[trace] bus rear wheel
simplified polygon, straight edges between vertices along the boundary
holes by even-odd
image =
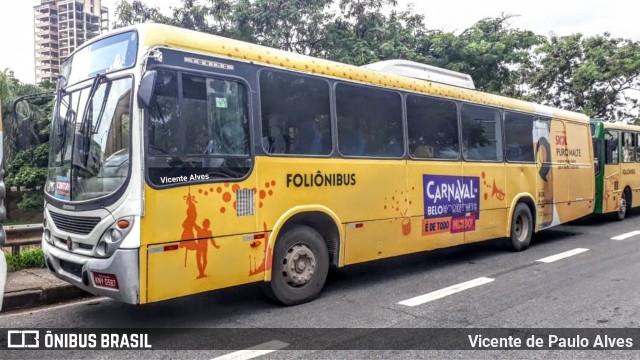
[[[329,257],[327,248],[323,238],[316,230],[307,226],[296,226],[285,233],[277,240],[273,257],[273,263],[271,280],[266,289],[267,296],[272,299],[284,305],[295,305],[307,302],[317,297],[323,287],[327,277],[329,266]]]
[[[511,251],[522,251],[528,248],[532,237],[534,227],[532,214],[528,206],[523,203],[518,203],[515,208],[511,224],[510,236],[507,244]]]
[[[620,196],[620,200],[618,212],[616,213],[616,217],[618,221],[620,221],[624,220],[627,214],[631,207],[631,198],[629,189],[625,189],[621,194]]]

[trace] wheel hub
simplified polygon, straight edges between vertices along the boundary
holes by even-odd
[[[516,236],[519,241],[524,241],[527,235],[529,225],[527,220],[522,216],[518,216],[515,221],[515,232]]]
[[[309,282],[313,276],[316,266],[316,260],[312,251],[306,245],[300,244],[295,244],[287,252],[283,262],[283,274],[287,277],[290,284],[297,287],[302,286]]]

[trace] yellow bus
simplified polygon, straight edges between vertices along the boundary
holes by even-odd
[[[285,305],[311,301],[322,289],[330,266],[342,266],[450,246],[504,237],[515,251],[528,247],[532,233],[592,213],[594,182],[570,182],[576,178],[594,178],[589,119],[583,115],[471,90],[305,56],[202,33],[156,24],[146,24],[119,30],[86,43],[63,63],[53,121],[43,240],[46,263],[54,274],[85,290],[129,303],[148,303],[247,283],[264,282],[268,294]]]
[[[594,212],[598,214],[614,213],[618,220],[623,220],[631,209],[640,205],[640,148],[639,144],[640,136],[640,126],[594,120],[591,124],[595,164],[595,185],[596,191]]]

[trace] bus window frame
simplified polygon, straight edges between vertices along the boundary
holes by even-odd
[[[75,211],[89,211],[110,206],[118,202],[128,189],[131,181],[133,172],[132,163],[133,151],[132,151],[134,140],[133,136],[134,132],[134,112],[137,108],[136,103],[137,99],[135,95],[137,90],[137,86],[135,73],[131,72],[130,69],[121,69],[117,71],[106,74],[105,75],[109,81],[114,81],[130,77],[132,82],[130,103],[129,110],[130,117],[129,142],[129,169],[128,175],[124,182],[119,187],[119,188],[110,194],[92,199],[77,201],[68,201],[56,198],[43,190],[47,203],[61,210],[64,205],[73,206]],[[67,87],[66,89],[78,94],[83,90],[90,88],[91,84],[91,77]],[[46,167],[49,169],[49,162]],[[57,111],[54,105],[54,111]]]
[[[620,158],[621,140],[621,131],[616,129],[609,129],[605,128],[603,136],[605,154],[604,165],[617,165],[621,164]],[[616,161],[610,162],[608,161],[609,157],[609,149],[607,144],[607,140],[606,136],[609,135],[612,137],[614,136],[610,134],[614,133],[613,132],[617,133],[616,142],[617,140],[616,147],[616,155],[617,155],[615,159],[611,155],[611,159]]]
[[[339,157],[347,159],[364,159],[387,160],[399,160],[407,158],[407,129],[406,106],[404,95],[407,93],[390,87],[377,86],[369,84],[363,84],[351,81],[337,80],[331,85],[335,103],[334,107],[335,111],[333,123],[334,121],[336,129],[335,140],[335,152]],[[402,136],[401,137],[403,142],[402,147],[403,151],[400,156],[376,156],[354,155],[346,155],[341,153],[339,147],[339,134],[337,96],[336,88],[340,84],[344,84],[350,86],[368,88],[380,90],[385,92],[394,93],[400,96],[400,102],[401,118],[400,116]]]
[[[100,74],[103,75],[110,75],[118,73],[121,71],[136,69],[138,64],[138,58],[142,49],[140,35],[138,29],[127,29],[127,30],[115,32],[104,37],[97,39],[94,41],[88,41],[77,48],[70,54],[67,57],[60,65],[60,69],[62,77],[67,77],[70,75],[63,72],[63,68],[66,64],[68,67],[68,61],[73,59],[77,53],[87,47],[107,39],[129,33],[135,33],[136,39],[135,50],[136,48],[136,54],[132,65],[128,66],[112,71],[106,71]],[[96,75],[87,77],[80,79],[73,83],[68,83],[68,79],[65,79],[65,88],[77,85],[94,78],[97,74]],[[133,87],[136,88],[135,77],[138,72],[130,72],[134,77]],[[137,95],[135,100],[137,101]]]
[[[447,98],[428,95],[420,93],[409,92],[405,92],[403,108],[403,112],[405,113],[405,127],[406,131],[405,148],[405,153],[407,158],[413,161],[435,161],[456,162],[460,162],[464,161],[462,155],[461,134],[461,130],[460,126],[461,122],[460,113],[460,106],[459,101]],[[413,96],[432,99],[447,102],[453,103],[456,110],[456,122],[457,128],[456,134],[458,142],[458,154],[457,158],[436,158],[438,157],[428,158],[416,157],[412,155],[408,148],[409,142],[409,123],[407,102],[408,96]]]
[[[637,137],[637,133],[633,131],[629,130],[621,130],[622,140],[622,159],[621,163],[633,163],[637,162],[637,157],[636,155],[638,150]],[[625,142],[628,137],[632,138],[631,139],[631,146],[633,150],[630,155],[630,160],[626,160],[627,151]]]
[[[183,107],[182,85],[182,74],[186,73],[207,78],[227,79],[241,83],[247,89],[247,103],[248,127],[249,131],[248,138],[249,142],[247,156],[250,160],[250,166],[247,172],[243,177],[235,178],[226,178],[199,180],[189,181],[181,183],[172,183],[164,185],[157,185],[150,181],[148,162],[150,156],[148,152],[149,144],[149,137],[146,129],[149,113],[149,109],[141,109],[142,113],[140,117],[141,121],[143,141],[144,181],[153,189],[159,190],[182,186],[212,183],[221,183],[226,182],[233,183],[243,181],[250,177],[253,172],[255,167],[254,134],[255,130],[252,111],[253,107],[253,97],[254,91],[250,85],[249,81],[243,77],[226,73],[205,71],[197,68],[174,65],[168,65],[165,63],[152,63],[144,71],[153,70],[164,70],[175,71],[177,75],[178,87],[178,97],[179,108]],[[210,60],[223,58],[213,57],[198,53],[166,48],[158,48],[158,49],[167,51],[175,52],[181,55],[191,55],[195,54],[205,57]],[[223,61],[235,62],[235,61],[224,58]],[[195,156],[186,156],[189,158],[195,158]],[[206,155],[212,158],[216,156]]]
[[[472,103],[464,101],[459,101],[458,112],[459,135],[460,139],[460,155],[462,159],[466,162],[475,163],[506,163],[505,158],[505,141],[504,137],[503,116],[503,109],[496,107],[488,106],[481,104]],[[500,124],[500,136],[496,136],[495,139],[497,141],[499,137],[502,143],[501,146],[495,146],[496,150],[500,148],[501,156],[496,160],[479,160],[467,159],[464,155],[464,142],[462,124],[462,107],[465,105],[477,107],[480,107],[497,111],[499,114],[499,119],[495,122]]]
[[[536,164],[536,154],[535,143],[533,140],[533,124],[535,123],[537,116],[534,114],[520,111],[516,111],[507,109],[503,109],[502,114],[503,121],[503,125],[502,130],[504,139],[503,140],[503,163],[524,164]],[[509,160],[506,151],[507,144],[506,125],[506,117],[508,113],[520,114],[521,115],[530,116],[532,119],[532,132],[531,136],[532,144],[532,152],[533,156],[531,161],[513,161]]]
[[[635,162],[640,162],[640,132],[636,133],[634,131],[634,136],[636,140],[636,144],[635,155]]]
[[[331,151],[327,154],[307,154],[285,153],[272,153],[266,150],[262,141],[259,141],[257,145],[262,151],[264,155],[272,157],[305,158],[333,158],[338,153],[337,146],[337,129],[334,129],[334,126],[337,122],[336,113],[335,94],[332,82],[327,78],[303,72],[298,72],[274,67],[262,66],[258,66],[256,73],[256,83],[257,105],[255,108],[259,117],[258,125],[260,132],[256,136],[261,140],[263,137],[263,120],[262,103],[261,80],[261,74],[266,71],[280,72],[318,80],[325,82],[327,86],[329,98],[329,124],[331,132]]]

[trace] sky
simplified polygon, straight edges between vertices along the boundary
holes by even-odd
[[[518,16],[510,20],[512,28],[527,29],[542,35],[554,34],[560,36],[578,33],[593,35],[608,32],[617,37],[640,40],[640,29],[637,25],[637,13],[629,0],[531,0],[527,1],[515,0],[438,0],[398,0],[398,9],[404,9],[409,4],[413,4],[414,12],[424,14],[427,28],[459,32],[469,27],[482,18],[499,16],[503,13]],[[33,6],[39,4],[41,0],[0,0],[0,44],[3,48],[0,52],[0,71],[9,68],[14,71],[17,78],[24,82],[34,83],[33,36]],[[180,0],[142,0],[149,5],[154,5],[168,13],[170,6],[179,4]],[[115,19],[113,14],[117,0],[102,0],[103,5],[110,9],[110,20]]]

